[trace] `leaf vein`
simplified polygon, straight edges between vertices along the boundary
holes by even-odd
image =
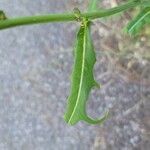
[[[86,47],[86,34],[85,36],[86,32],[86,27],[87,27],[85,24],[84,28],[83,43],[83,54],[82,58],[83,56],[82,60],[82,64],[81,77],[79,87],[77,98],[77,101],[71,116],[68,122],[69,123],[70,123],[76,111],[76,109],[78,105],[80,97],[82,87],[84,75],[85,61]]]
[[[150,11],[149,11],[141,17],[130,29],[129,32],[131,32],[138,23],[143,20],[146,16],[150,14]]]

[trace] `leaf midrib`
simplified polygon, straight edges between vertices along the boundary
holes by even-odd
[[[139,19],[130,29],[129,32],[131,32],[134,27],[142,20],[148,15],[150,14],[150,11],[149,11]]]
[[[69,123],[70,123],[74,115],[79,102],[81,92],[83,81],[84,74],[85,60],[85,56],[86,52],[85,54],[86,50],[86,27],[87,27],[85,24],[84,28],[84,32],[83,45],[83,49],[82,64],[81,77],[79,87],[77,99],[74,109],[70,118],[68,122]]]

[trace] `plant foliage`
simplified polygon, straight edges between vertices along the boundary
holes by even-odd
[[[88,96],[90,91],[94,86],[98,86],[97,82],[94,80],[93,71],[93,67],[96,61],[96,60],[93,43],[91,38],[90,31],[90,22],[86,20],[82,23],[82,24],[77,35],[77,40],[75,48],[75,59],[73,71],[72,76],[72,83],[71,92],[68,101],[68,106],[67,111],[65,115],[65,119],[68,124],[72,125],[76,123],[81,120],[83,120],[87,122],[93,124],[100,123],[108,116],[106,115],[100,119],[96,120],[92,119],[91,118],[87,116],[85,106],[86,108],[86,104]]]
[[[134,35],[138,34],[140,30],[145,26],[143,25],[150,23],[150,7],[144,7],[140,12],[127,26],[127,32],[132,35]]]
[[[90,92],[93,87],[98,87],[98,85],[94,78],[93,72],[93,68],[96,61],[96,58],[90,29],[91,25],[91,19],[101,18],[113,15],[117,13],[122,12],[128,9],[133,8],[138,6],[140,9],[140,13],[134,18],[130,21],[126,28],[126,30],[129,34],[134,35],[138,33],[139,31],[145,24],[150,23],[150,0],[129,0],[126,4],[112,8],[104,10],[98,10],[97,6],[98,0],[90,0],[89,8],[87,13],[81,13],[78,9],[74,9],[74,13],[54,14],[34,16],[21,17],[11,19],[7,18],[4,12],[0,10],[0,29],[4,29],[18,26],[22,25],[26,25],[40,23],[52,22],[61,21],[76,21],[80,22],[80,28],[78,32],[76,37],[75,52],[75,57],[72,75],[70,95],[68,99],[67,109],[64,118],[68,124],[73,125],[82,120],[92,124],[102,123],[107,117],[109,113],[105,113],[105,115],[99,119],[93,119],[88,116],[86,110],[86,105]]]

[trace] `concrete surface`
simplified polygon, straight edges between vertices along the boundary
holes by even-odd
[[[75,126],[70,127],[64,122],[63,117],[66,105],[66,100],[69,92],[70,84],[70,76],[73,59],[72,50],[76,26],[71,23],[63,24],[58,23],[52,24],[29,26],[0,31],[0,150],[86,150],[148,150],[150,144],[148,139],[149,135],[145,135],[145,131],[149,131],[149,123],[145,125],[142,119],[149,120],[149,103],[142,103],[138,109],[134,109],[134,107],[141,99],[141,93],[147,90],[147,96],[149,93],[149,84],[146,88],[136,83],[125,82],[121,76],[114,71],[114,75],[108,73],[108,66],[111,71],[111,66],[106,65],[107,59],[106,55],[102,57],[97,49],[96,79],[103,85],[101,90],[93,91],[89,99],[91,100],[88,106],[88,113],[93,116],[100,116],[105,110],[110,109],[112,117],[102,126],[92,126],[81,122]],[[34,1],[28,0],[0,0],[0,9],[4,10],[9,17],[47,13],[62,12],[72,10],[74,5],[81,5],[84,1],[46,0],[38,0]],[[133,113],[129,111],[133,106]]]

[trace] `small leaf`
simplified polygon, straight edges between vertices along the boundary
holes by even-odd
[[[81,13],[79,9],[75,7],[73,10],[74,16],[75,14],[76,19],[78,22],[82,22],[82,20]]]
[[[0,10],[0,20],[4,20],[7,19],[7,18],[4,12]]]
[[[145,24],[150,23],[150,7],[145,7],[132,21],[128,24],[126,28],[127,32],[131,34],[131,35],[135,35],[140,31],[138,30],[142,29]]]
[[[94,124],[100,123],[104,121],[106,118],[108,114],[105,114],[101,119],[95,120],[87,116],[86,111],[86,104],[89,93],[92,88],[97,85],[96,81],[94,80],[93,71],[93,67],[95,63],[96,59],[93,45],[92,40],[90,34],[90,23],[88,22],[84,22],[84,26],[81,26],[79,31],[77,35],[77,40],[75,50],[75,59],[72,76],[71,87],[71,91],[70,95],[68,99],[67,111],[65,114],[64,118],[67,123],[71,125],[73,125],[77,123],[78,121],[83,120],[89,123]]]
[[[96,10],[97,8],[97,6],[98,0],[88,0],[90,1],[89,6],[89,7],[88,11],[91,12]]]

